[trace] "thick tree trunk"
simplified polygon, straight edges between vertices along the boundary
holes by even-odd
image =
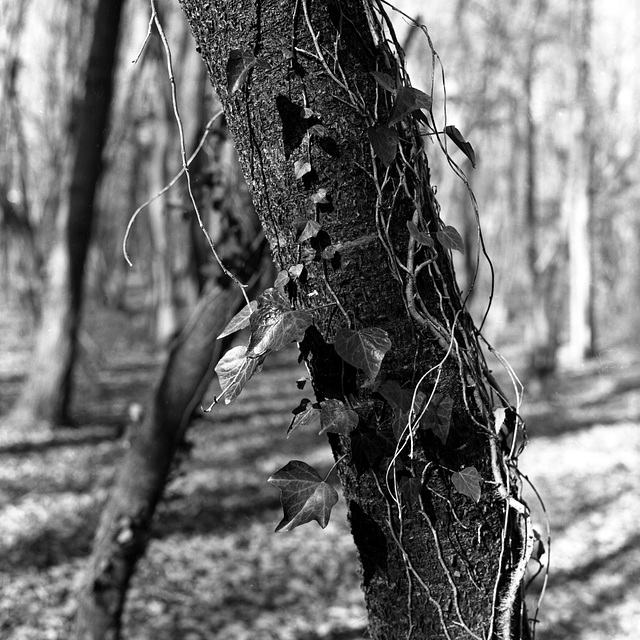
[[[512,508],[506,526],[505,476],[493,429],[494,397],[472,323],[463,309],[447,249],[436,240],[432,249],[418,244],[406,229],[410,221],[434,239],[443,226],[429,181],[429,170],[414,116],[406,116],[398,126],[401,148],[388,170],[372,155],[368,127],[387,123],[393,97],[378,87],[370,71],[384,71],[392,81],[407,86],[406,74],[380,35],[379,5],[352,0],[244,1],[232,4],[221,1],[181,0],[214,86],[221,98],[256,208],[280,269],[303,263],[306,273],[287,288],[294,305],[314,309],[314,324],[301,344],[319,400],[339,397],[357,412],[360,424],[350,435],[330,436],[361,561],[371,637],[379,640],[456,638],[519,637],[528,623],[519,615],[518,592],[524,553],[520,548],[523,522]],[[329,341],[346,326],[354,330],[376,328],[387,332],[393,345],[382,363],[382,378],[371,384],[344,364]],[[432,418],[427,429],[395,420],[389,393],[397,384],[409,395],[417,388],[429,398],[433,392],[452,412],[446,445],[431,431],[438,419]],[[484,481],[478,503],[453,489],[452,472],[473,468]],[[311,240],[297,240],[308,221],[322,226]]]
[[[65,165],[61,169],[61,190],[56,227],[56,240],[49,256],[46,291],[31,369],[18,402],[7,422],[22,431],[41,431],[49,426],[69,423],[68,411],[71,392],[71,375],[76,355],[76,338],[81,315],[84,269],[94,215],[94,195],[102,167],[102,153],[112,92],[112,80],[120,17],[123,0],[98,0],[93,18],[94,32],[85,73],[84,91],[74,103],[70,118],[69,145]]]

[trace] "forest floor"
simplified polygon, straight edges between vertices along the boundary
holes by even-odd
[[[272,357],[235,402],[197,420],[188,434],[194,446],[171,480],[155,521],[150,546],[133,579],[125,615],[123,638],[129,640],[355,640],[366,637],[366,618],[344,501],[340,500],[325,531],[312,523],[286,534],[272,533],[281,516],[278,491],[265,480],[290,459],[301,459],[326,473],[333,463],[325,438],[301,430],[284,439],[292,410],[309,390],[299,391],[294,382],[304,374],[290,349]],[[526,395],[522,411],[527,420],[530,442],[519,464],[542,495],[552,525],[551,570],[537,629],[537,640],[636,640],[640,621],[640,356],[622,346],[606,350],[581,370],[564,372]],[[128,442],[122,435],[131,402],[144,403],[161,364],[149,342],[143,315],[93,309],[85,323],[73,413],[78,429],[60,431],[53,442],[0,450],[0,637],[4,640],[57,640],[71,637],[75,588],[86,561],[99,513]],[[0,422],[16,397],[29,360],[30,340],[20,332],[21,319],[4,308],[0,316]],[[545,539],[543,514],[531,490],[526,492],[535,525]],[[533,596],[540,592],[540,580],[531,587]]]

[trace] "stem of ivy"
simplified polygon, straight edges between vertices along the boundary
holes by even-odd
[[[329,477],[334,470],[337,466],[347,455],[348,454],[344,454],[339,458],[337,459],[333,465],[326,475],[324,479],[325,483]]]

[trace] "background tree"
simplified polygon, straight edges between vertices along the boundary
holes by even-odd
[[[78,327],[82,308],[84,269],[93,222],[95,189],[101,170],[104,141],[112,89],[112,77],[122,2],[100,0],[96,5],[91,22],[92,38],[88,52],[83,89],[72,106],[68,124],[68,147],[60,168],[59,200],[56,211],[55,243],[50,251],[47,267],[47,282],[41,322],[31,369],[22,394],[8,421],[12,428],[27,432],[37,432],[52,425],[69,423],[68,408],[71,391],[71,372],[76,355]]]
[[[567,184],[565,203],[568,231],[569,267],[569,337],[568,350],[572,361],[578,363],[595,353],[592,250],[591,233],[592,222],[594,165],[593,134],[593,91],[591,75],[591,37],[593,8],[591,0],[584,0],[579,3],[573,40],[576,54],[573,89],[570,112],[570,127],[573,142],[569,151]]]
[[[173,342],[158,382],[150,396],[143,422],[130,431],[130,445],[122,461],[94,539],[92,554],[84,574],[78,596],[76,638],[90,640],[120,638],[121,618],[129,582],[138,561],[145,551],[156,506],[161,497],[177,452],[182,445],[194,411],[198,408],[214,374],[214,368],[221,354],[230,344],[230,339],[216,340],[231,318],[245,304],[242,292],[215,264],[210,264],[207,286],[185,328]],[[237,160],[230,150],[231,144],[222,128],[215,136],[216,162],[211,187],[198,189],[203,214],[214,226],[221,253],[227,265],[248,280],[265,285],[259,273],[270,274],[268,251],[245,185],[238,186],[238,180],[232,177],[239,172]],[[209,194],[216,190],[221,205],[220,209],[211,211]],[[227,195],[220,198],[221,191]]]
[[[223,396],[232,399],[278,341],[281,320],[292,313],[297,337],[312,320],[300,349],[310,370],[320,410],[333,406],[356,421],[330,436],[362,565],[370,632],[373,638],[521,636],[529,628],[520,597],[521,574],[526,563],[526,511],[504,488],[511,471],[506,467],[495,436],[494,411],[504,401],[487,370],[471,320],[463,307],[453,273],[449,250],[460,248],[458,233],[443,222],[431,188],[420,128],[434,132],[430,96],[411,89],[400,50],[396,48],[380,3],[317,2],[227,5],[184,0],[182,4],[215,88],[221,96],[244,172],[278,267],[288,274],[280,282],[295,307],[288,312],[284,296],[273,289],[260,296],[249,345],[226,357]],[[325,525],[328,513],[289,511],[285,494],[284,530],[312,517]],[[293,465],[273,476],[276,483],[291,473],[299,481]],[[318,489],[330,503],[331,493],[321,481]],[[480,490],[480,479],[499,490]],[[452,566],[463,556],[463,567]]]

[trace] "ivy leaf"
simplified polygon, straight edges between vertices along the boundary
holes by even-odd
[[[294,164],[294,168],[295,174],[296,179],[301,179],[305,175],[311,172],[311,166],[309,162],[301,160],[297,160]]]
[[[321,257],[326,260],[332,260],[335,256],[337,252],[337,248],[333,245],[329,245],[323,249],[322,254],[321,252]]]
[[[398,132],[393,128],[381,126],[379,127],[368,127],[367,133],[375,155],[379,158],[385,167],[390,166],[396,156],[398,144]]]
[[[257,301],[251,301],[249,305],[247,305],[231,319],[223,331],[218,337],[217,340],[225,337],[248,326],[249,326],[250,318],[251,314],[256,310],[258,305]]]
[[[383,457],[392,455],[395,444],[381,435],[380,433],[371,429],[358,428],[351,433],[352,456],[351,461],[355,467],[358,477],[362,475],[368,470],[375,466]]]
[[[476,166],[476,161],[474,149],[470,143],[466,141],[458,129],[455,126],[449,125],[445,127],[445,133],[464,154],[470,161],[474,169]]]
[[[289,273],[285,270],[280,270],[277,275],[274,283],[274,287],[282,293],[284,292],[284,287],[289,283],[290,279]]]
[[[301,461],[293,460],[280,469],[269,478],[268,482],[277,487],[281,492],[280,500],[283,508],[284,516],[274,531],[290,531],[296,527],[314,520],[323,528],[327,526],[330,516],[331,510],[338,500],[338,495],[335,489],[321,478],[313,468]]]
[[[464,254],[464,243],[458,231],[453,226],[447,225],[442,229],[437,231],[437,238],[446,250],[456,250],[463,254]]]
[[[395,93],[396,89],[395,82],[391,76],[383,72],[372,71],[371,74],[374,78],[378,85],[379,85],[385,90],[391,93]]]
[[[398,489],[408,505],[412,505],[419,504],[420,496],[422,488],[422,482],[420,478],[401,476],[398,481]]]
[[[261,370],[264,361],[264,357],[258,358],[250,358],[246,357],[247,348],[242,344],[229,350],[218,362],[215,369],[222,391],[217,400],[219,401],[224,399],[224,403],[228,404],[238,396],[248,381],[253,375]]]
[[[378,387],[377,392],[385,398],[393,408],[404,412],[408,412],[410,408],[413,395],[412,391],[407,389],[402,388],[398,382],[394,380],[386,380]]]
[[[459,472],[454,472],[451,477],[452,483],[458,492],[471,498],[476,502],[479,501],[481,494],[481,476],[474,466],[464,468]]]
[[[447,440],[450,428],[453,403],[452,398],[443,394],[435,393],[432,398],[421,421],[425,428],[430,429],[445,445]]]
[[[318,407],[307,398],[303,398],[300,403],[300,405],[293,410],[294,416],[287,430],[286,437],[288,438],[296,429],[310,425],[315,429],[320,426],[320,411]]]
[[[411,236],[420,244],[426,246],[433,247],[435,246],[435,242],[432,237],[424,233],[419,230],[416,224],[411,221],[407,221],[406,225]]]
[[[394,411],[392,426],[395,437],[399,442],[409,421],[411,407],[413,401],[413,412],[412,419],[415,421],[424,408],[427,397],[424,392],[418,391],[415,395],[414,401],[414,389],[411,388],[407,389],[402,388],[398,382],[394,380],[386,380],[377,390],[389,403]]]
[[[231,96],[245,83],[253,67],[257,64],[257,60],[253,54],[237,49],[232,49],[229,54],[226,69],[228,90]]]
[[[320,188],[316,193],[311,196],[311,199],[314,204],[325,204],[329,202],[327,198],[327,192],[326,188]]]
[[[295,279],[299,279],[303,274],[306,268],[304,264],[300,263],[294,265],[289,268],[288,272],[291,278]]]
[[[292,309],[284,295],[274,287],[266,290],[258,298],[258,309],[250,316],[251,338],[245,355],[249,358],[255,358],[265,355],[270,351],[276,351],[293,341],[301,341],[307,328],[313,321],[312,312]]]
[[[349,408],[342,402],[336,399],[328,399],[320,402],[320,418],[321,428],[319,435],[329,432],[343,435],[347,435],[357,427],[359,419],[357,413]]]
[[[317,236],[322,227],[319,223],[313,220],[308,220],[305,225],[297,240],[298,243],[301,244],[305,241]]]
[[[346,362],[364,371],[369,380],[374,380],[378,374],[383,358],[392,346],[391,342],[386,331],[375,327],[371,327],[356,331],[345,328],[340,330],[335,337],[334,344],[336,351]]]
[[[425,109],[430,110],[432,106],[432,100],[430,96],[415,88],[411,87],[401,87],[397,92],[395,103],[394,103],[387,126],[390,127],[394,125],[411,113],[419,109]]]
[[[323,125],[319,124],[313,124],[308,130],[311,135],[315,135],[319,138],[324,138],[327,134],[327,130]]]

